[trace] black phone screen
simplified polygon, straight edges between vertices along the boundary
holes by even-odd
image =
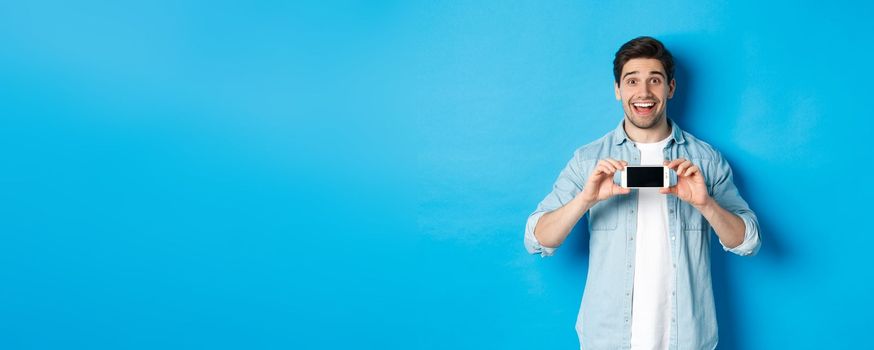
[[[655,166],[649,167],[643,166],[645,167],[627,167],[626,181],[627,187],[663,187],[664,183],[664,166]]]

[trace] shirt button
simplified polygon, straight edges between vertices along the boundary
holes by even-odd
[[[671,239],[674,240],[675,240],[675,236],[672,236]]]
[[[669,212],[672,213],[675,211],[672,209],[670,209]]]
[[[633,241],[633,237],[630,237],[629,240],[632,241]]]

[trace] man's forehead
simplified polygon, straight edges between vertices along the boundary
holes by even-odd
[[[642,73],[647,75],[656,74],[665,75],[664,67],[660,61],[656,59],[642,58],[635,58],[637,59],[632,59],[624,64],[622,76]]]

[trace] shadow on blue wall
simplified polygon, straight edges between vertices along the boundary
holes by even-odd
[[[779,231],[772,219],[777,215],[771,215],[771,211],[766,205],[758,205],[757,197],[744,190],[746,188],[745,183],[746,172],[733,165],[735,182],[745,199],[756,213],[759,222],[762,245],[758,254],[753,257],[741,257],[724,251],[715,236],[711,245],[712,272],[713,284],[719,326],[720,340],[720,349],[742,349],[736,340],[746,335],[738,333],[744,316],[738,315],[733,291],[735,291],[732,282],[744,278],[744,272],[738,268],[738,259],[759,259],[770,265],[786,268],[790,265],[790,254],[781,242],[781,238],[787,235]],[[726,156],[731,164],[731,157],[727,155]]]

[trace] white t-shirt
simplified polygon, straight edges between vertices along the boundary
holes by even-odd
[[[658,188],[638,189],[639,193],[636,240],[636,257],[633,281],[631,342],[631,349],[636,350],[668,349],[671,329],[671,295],[673,280],[670,245],[668,235],[667,196],[660,193]],[[670,137],[656,143],[635,143],[641,153],[641,165],[662,165],[664,160],[663,149]]]

